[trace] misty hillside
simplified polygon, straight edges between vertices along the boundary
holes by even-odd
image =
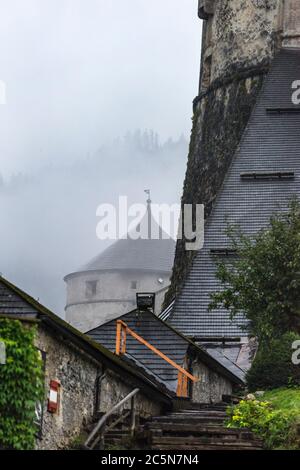
[[[145,202],[144,189],[151,188],[153,202],[173,204],[180,201],[181,192],[185,169],[188,144],[184,137],[162,143],[155,132],[138,130],[101,147],[97,150],[84,158],[64,164],[64,154],[59,160],[56,155],[55,163],[49,162],[35,172],[16,174],[5,180],[0,178],[1,240],[0,256],[1,262],[0,270],[4,276],[8,278],[46,305],[63,316],[65,297],[64,275],[75,270],[106,247],[110,243],[96,239],[96,227],[97,223],[96,210],[100,203],[109,203],[117,205],[119,196],[128,196],[130,203]]]

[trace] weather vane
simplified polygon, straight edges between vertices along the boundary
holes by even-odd
[[[151,190],[149,189],[145,189],[144,191],[148,196],[148,198],[147,203],[150,204],[151,204],[152,200],[151,202]]]

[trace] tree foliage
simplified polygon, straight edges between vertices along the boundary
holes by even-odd
[[[36,403],[43,399],[43,372],[42,361],[39,353],[37,349],[34,345],[34,340],[36,333],[36,327],[26,327],[21,322],[14,320],[0,319],[0,340],[4,342],[6,346],[6,364],[0,366],[0,448],[5,449],[28,450],[34,447],[35,436],[37,429],[34,423]]]
[[[300,332],[300,206],[298,201],[295,199],[290,202],[288,211],[275,214],[271,217],[269,226],[252,236],[245,236],[238,227],[228,227],[228,234],[233,249],[237,251],[237,256],[232,263],[222,262],[218,264],[216,276],[221,282],[223,289],[213,294],[210,309],[223,307],[229,311],[233,317],[238,313],[243,312],[250,322],[251,333],[258,338],[260,342],[267,342],[274,338],[278,338],[288,331]]]
[[[300,341],[300,335],[290,332],[285,334],[279,339],[274,339],[268,342],[268,344],[264,343],[261,344],[251,367],[246,376],[247,385],[250,391],[272,389],[287,386],[300,386],[300,366],[292,363],[292,344],[296,341]]]

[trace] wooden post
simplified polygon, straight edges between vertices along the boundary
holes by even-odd
[[[134,395],[131,399],[131,407],[130,424],[130,430],[131,436],[134,436],[136,428],[136,405],[136,396]]]
[[[178,377],[177,394],[178,397],[181,397],[182,395],[182,383],[183,375],[179,370]]]
[[[125,354],[126,352],[126,347],[127,333],[127,329],[128,328],[124,327],[122,329],[122,343],[121,354]]]
[[[188,397],[188,378],[187,376],[183,376],[182,378],[183,382],[182,391],[182,396],[186,398]]]
[[[121,349],[122,331],[122,324],[118,319],[117,323],[116,336],[116,355],[120,356]]]

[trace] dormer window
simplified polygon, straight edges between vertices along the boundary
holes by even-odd
[[[86,298],[91,298],[95,297],[97,293],[97,289],[98,281],[94,281],[94,280],[92,281],[86,281],[85,286],[85,292]]]
[[[294,172],[286,171],[287,172],[280,171],[282,172],[257,172],[241,173],[241,179],[245,181],[254,180],[290,180],[294,179]]]

